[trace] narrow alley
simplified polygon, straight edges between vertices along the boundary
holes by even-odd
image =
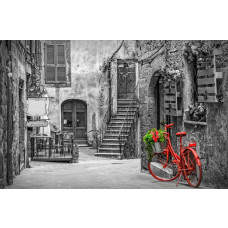
[[[176,187],[176,181],[170,182],[160,182],[156,180],[148,173],[144,172],[140,172],[140,159],[123,160],[119,160],[107,158],[97,157],[94,156],[95,150],[88,147],[80,147],[79,162],[71,164],[67,163],[37,162],[31,162],[31,168],[24,170],[22,174],[16,178],[14,184],[6,188],[11,189],[192,189],[186,182],[182,181]],[[206,187],[200,186],[200,189]]]
[[[193,188],[208,186],[212,188],[226,188],[228,184],[228,155],[227,151],[228,107],[228,57],[228,42],[211,40],[55,40],[0,40],[0,188],[147,188],[188,188],[187,184]],[[186,180],[175,187],[179,177]]]
[[[107,1],[103,0],[63,1],[12,1],[1,1],[0,74],[0,219],[2,228],[143,228],[160,228],[225,227],[227,223],[228,187],[228,52],[227,13],[226,1],[154,1],[149,0],[137,1]]]

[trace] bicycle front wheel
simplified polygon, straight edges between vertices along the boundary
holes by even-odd
[[[171,181],[176,179],[180,174],[177,163],[173,162],[174,161],[170,158],[167,158],[167,152],[164,152],[160,153],[155,153],[152,158],[152,161],[148,163],[148,168],[151,175],[156,179],[160,181]]]
[[[182,165],[185,177],[189,185],[193,187],[197,187],[200,185],[202,177],[202,169],[201,164],[199,158],[196,153],[193,149],[186,149],[183,153],[182,161]]]

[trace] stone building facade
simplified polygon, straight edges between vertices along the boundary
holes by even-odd
[[[179,131],[185,131],[189,134],[184,138],[185,143],[193,140],[197,142],[197,152],[201,158],[203,175],[203,182],[212,186],[219,187],[228,187],[228,151],[227,147],[228,131],[228,83],[227,70],[217,73],[215,69],[214,76],[219,75],[215,85],[211,84],[206,88],[207,85],[199,85],[211,79],[199,77],[197,72],[200,59],[199,57],[195,63],[191,58],[197,58],[193,56],[197,50],[193,40],[190,46],[187,41],[137,41],[137,51],[139,59],[139,80],[140,120],[141,140],[149,129],[162,127],[162,122],[171,123],[175,124],[171,131],[172,141],[174,148],[177,149],[179,144],[178,139],[174,134]],[[167,116],[167,104],[164,100],[165,96],[164,92],[166,88],[164,89],[165,81],[158,83],[159,80],[163,80],[167,75],[167,68],[172,75],[178,78],[181,71],[179,100],[180,102],[178,109],[175,114],[170,112]],[[187,116],[186,110],[193,102],[202,102],[206,109],[206,117],[203,121],[195,120],[189,120]],[[205,40],[200,46],[201,50],[206,47],[211,53],[219,47],[223,47],[223,43],[207,44]],[[142,142],[142,150],[141,169],[147,169],[147,156],[144,146]],[[217,86],[217,94],[207,94],[203,88],[212,90]],[[196,96],[193,91],[199,91]],[[218,57],[214,54],[214,60]],[[226,56],[223,51],[222,56]],[[215,65],[210,67],[216,67],[216,62]],[[218,99],[220,94],[221,100]],[[200,56],[198,52],[196,56]]]
[[[117,59],[124,59],[132,57],[135,50],[135,41],[130,41],[121,47],[111,64],[111,79],[109,79],[108,72],[106,66],[107,61],[115,52],[120,46],[122,41],[107,41],[97,40],[85,41],[74,40],[70,41],[42,41],[43,65],[45,69],[42,74],[42,83],[45,87],[50,98],[49,103],[49,115],[50,121],[59,131],[73,131],[78,142],[92,144],[94,133],[84,134],[92,130],[99,130],[108,106],[109,88],[112,87],[110,97],[113,97],[112,108],[113,115],[117,110]],[[58,72],[62,66],[66,74],[62,76],[62,81],[60,80],[61,76]],[[55,73],[51,73],[50,67],[56,67]]]
[[[27,117],[26,113],[27,99],[26,91],[27,87],[26,83],[27,79],[26,73],[29,69],[26,63],[26,56],[27,54],[25,41],[0,41],[0,186],[3,187],[8,184],[13,184],[13,178],[21,172],[26,166],[28,158],[27,153],[27,129],[26,125]]]

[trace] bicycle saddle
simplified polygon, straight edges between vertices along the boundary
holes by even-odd
[[[177,131],[176,136],[186,136],[188,134],[185,132],[178,132]]]

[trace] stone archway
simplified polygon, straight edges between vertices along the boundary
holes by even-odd
[[[161,75],[159,71],[156,71],[152,76],[149,84],[148,91],[148,116],[150,120],[151,127],[159,129],[161,126],[161,122],[165,121],[164,120],[164,89],[162,84],[161,83],[160,78],[161,80]]]

